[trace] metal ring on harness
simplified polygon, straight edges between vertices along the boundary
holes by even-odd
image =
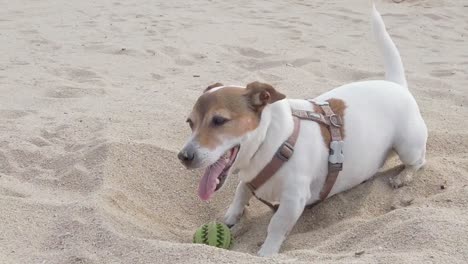
[[[332,125],[339,128],[341,127],[341,121],[339,116],[335,114],[329,116],[329,120]]]

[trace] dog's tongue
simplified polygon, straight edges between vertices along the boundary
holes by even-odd
[[[204,175],[203,175],[199,184],[199,197],[203,200],[205,201],[210,199],[215,191],[217,184],[217,180],[218,176],[222,173],[224,168],[226,167],[228,162],[222,157],[217,162],[210,166],[206,168]]]

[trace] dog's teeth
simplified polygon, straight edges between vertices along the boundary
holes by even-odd
[[[216,184],[218,185],[220,182],[219,178],[216,179]]]

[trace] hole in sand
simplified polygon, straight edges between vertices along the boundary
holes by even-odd
[[[111,144],[108,149],[107,160],[104,167],[104,184],[100,195],[101,205],[104,215],[108,217],[116,231],[141,237],[161,240],[191,243],[193,233],[198,226],[213,219],[220,218],[233,194],[237,179],[232,179],[216,195],[209,203],[203,202],[198,198],[197,192],[201,171],[187,171],[177,160],[176,153],[165,150],[149,145],[140,144],[135,145]]]

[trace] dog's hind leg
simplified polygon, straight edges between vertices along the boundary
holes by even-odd
[[[224,218],[224,223],[229,227],[234,226],[240,219],[243,213],[246,206],[253,195],[249,188],[248,188],[244,182],[240,182],[237,187],[234,198],[231,204],[228,209]]]
[[[427,133],[425,129],[422,129],[419,133],[411,132],[410,137],[405,140],[400,141],[399,143],[394,146],[396,152],[397,152],[400,159],[406,167],[399,174],[395,176],[390,179],[390,183],[394,188],[398,188],[408,184],[411,182],[416,171],[420,169],[426,162],[425,158]]]

